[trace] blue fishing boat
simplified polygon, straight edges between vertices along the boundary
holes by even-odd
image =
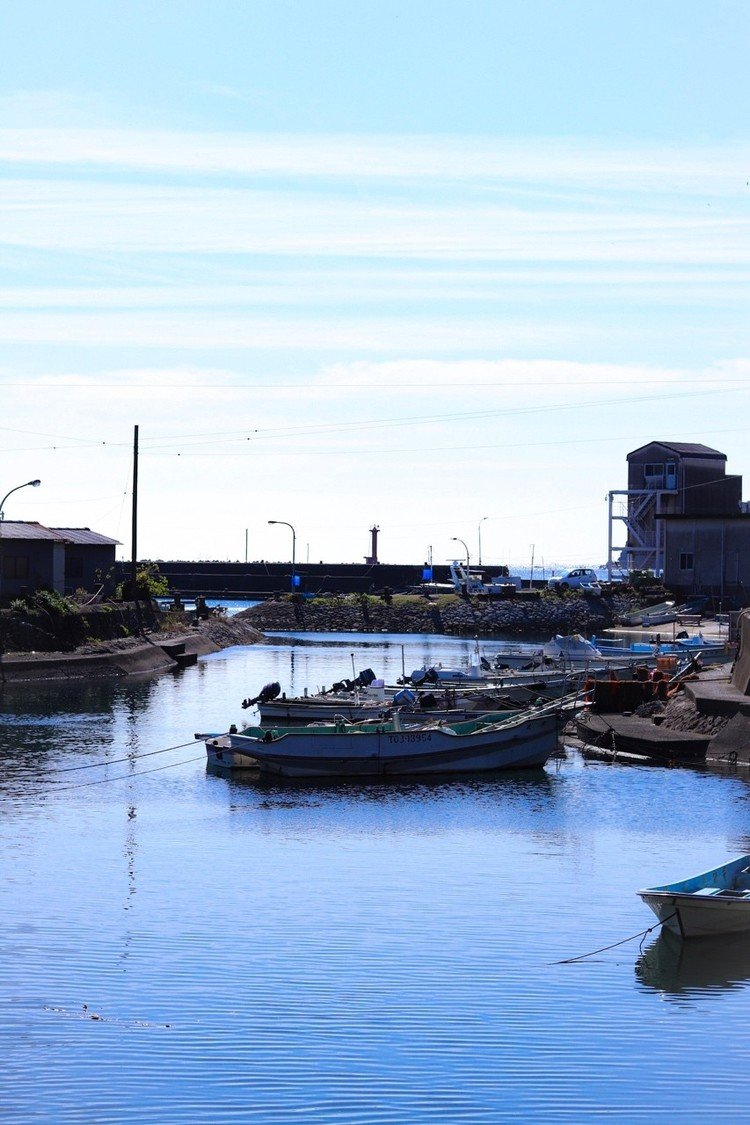
[[[698,875],[673,883],[646,889],[637,892],[665,927],[684,938],[721,935],[750,930],[750,855],[743,855],[727,863]]]

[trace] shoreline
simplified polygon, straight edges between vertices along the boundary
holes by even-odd
[[[233,626],[230,620],[209,619],[182,631],[176,630],[126,638],[81,646],[72,652],[12,652],[0,656],[0,685],[74,679],[111,679],[125,676],[173,671],[195,661],[197,657],[217,652],[232,646],[267,643],[265,636],[246,622],[239,621]]]
[[[356,603],[327,605],[318,612],[307,611],[302,622],[294,605],[288,602],[272,603],[242,611],[230,618],[210,617],[196,624],[192,618],[165,631],[83,645],[71,652],[11,652],[0,656],[0,685],[70,679],[108,679],[131,675],[150,674],[173,670],[194,662],[199,657],[238,645],[272,644],[275,640],[264,633],[263,628],[285,632],[304,632],[312,638],[320,632],[347,632],[364,637],[409,632],[453,636],[497,635],[497,617],[485,634],[481,626],[489,624],[485,616],[457,599],[452,608],[457,617],[446,630],[446,621],[434,615],[435,606],[410,606],[405,613],[375,604],[367,621],[363,619],[361,606]],[[522,640],[524,633],[540,631],[540,620],[532,620],[536,615],[512,609],[507,605],[502,608],[514,618],[515,629],[505,618],[506,633]],[[569,631],[582,631],[579,613],[587,608],[585,600],[571,599],[561,607],[567,620],[554,622],[560,626],[567,625]],[[666,637],[672,632],[672,625],[639,628],[638,633]],[[722,628],[709,619],[699,627],[707,638],[721,636]],[[608,627],[600,618],[596,624],[601,632]],[[547,629],[555,625],[547,618]]]

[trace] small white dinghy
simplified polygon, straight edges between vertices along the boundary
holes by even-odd
[[[750,855],[743,855],[721,866],[687,879],[662,886],[641,890],[637,892],[665,927],[684,938],[722,935],[750,930]]]

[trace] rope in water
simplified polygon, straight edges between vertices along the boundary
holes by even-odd
[[[571,964],[588,958],[617,947],[628,942],[639,938],[643,939],[649,934],[673,918],[677,913],[675,910],[671,915],[648,928],[614,943],[588,953],[567,959],[551,963],[553,965]]]
[[[194,739],[188,742],[171,746],[163,749],[147,752],[129,755],[119,758],[110,759],[94,762],[90,762],[74,766],[64,767],[52,767],[44,773],[64,773],[73,772],[85,769],[107,766],[124,762],[128,762],[164,753],[198,744],[204,739]]]

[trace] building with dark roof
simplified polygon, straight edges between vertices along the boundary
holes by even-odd
[[[680,594],[705,593],[719,600],[748,604],[746,591],[750,590],[750,516],[742,498],[742,476],[726,474],[726,454],[702,444],[654,441],[628,453],[628,488],[610,492],[609,566],[612,571],[616,554],[622,556],[628,570],[648,569],[663,577],[666,586]],[[614,546],[615,528],[619,520],[625,525],[626,541],[621,547]],[[615,511],[615,497],[623,497]]]
[[[115,584],[112,576],[115,563],[115,551],[119,541],[90,530],[89,528],[54,528],[53,531],[65,538],[65,561],[64,576],[65,592],[70,593],[78,589],[95,591],[102,587],[107,594]]]
[[[71,593],[80,588],[93,592],[106,583],[106,577],[114,568],[117,541],[85,528],[50,528],[33,521],[0,521],[0,592],[4,600],[40,588],[52,589],[60,593]]]

